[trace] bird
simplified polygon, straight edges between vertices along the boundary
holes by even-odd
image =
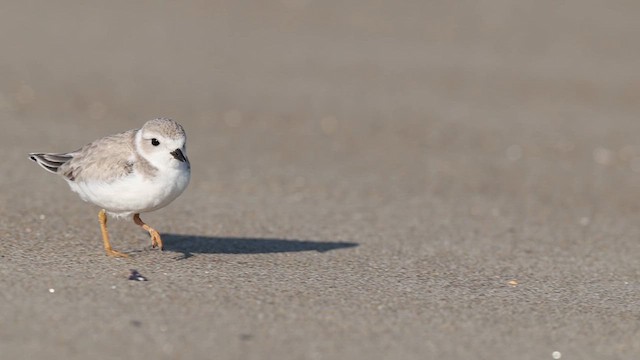
[[[132,216],[132,221],[150,234],[152,248],[164,249],[160,233],[141,220],[140,214],[154,211],[166,206],[178,197],[188,186],[191,174],[191,165],[186,153],[186,134],[184,128],[177,122],[168,118],[155,118],[144,123],[142,127],[98,139],[74,151],[65,153],[29,153],[29,158],[46,170],[63,178],[74,192],[78,194],[82,200],[100,206],[98,216],[104,248],[106,255],[116,257],[128,257],[128,254],[113,249],[110,242],[107,226],[107,215],[117,218]]]

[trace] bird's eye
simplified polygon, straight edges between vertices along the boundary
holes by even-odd
[[[151,140],[151,144],[154,146],[158,146],[160,143],[156,138],[152,138]]]

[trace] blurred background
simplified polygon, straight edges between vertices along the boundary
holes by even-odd
[[[321,255],[259,254],[242,264],[247,255],[209,254],[227,263],[212,270],[223,273],[215,291],[228,291],[214,305],[234,316],[225,325],[257,329],[256,341],[281,351],[310,342],[326,353],[416,358],[425,353],[451,358],[495,358],[493,348],[515,356],[525,351],[532,359],[549,357],[554,342],[585,356],[638,351],[637,300],[640,209],[640,2],[631,0],[441,1],[211,1],[0,1],[0,116],[2,148],[0,208],[6,234],[23,240],[3,243],[14,258],[32,259],[37,248],[42,262],[54,267],[66,254],[48,257],[56,244],[37,240],[38,225],[47,221],[79,256],[72,263],[97,253],[95,214],[73,194],[26,159],[27,151],[69,152],[98,137],[141,126],[145,121],[160,116],[176,118],[186,128],[193,173],[191,186],[175,203],[147,218],[174,233],[221,238],[242,237],[354,242],[360,246]],[[177,273],[208,264],[208,256],[194,257],[188,267],[159,256],[157,262]],[[169,314],[169,322],[191,328],[204,317]],[[122,237],[118,243],[126,249],[140,249],[143,239]],[[234,299],[264,299],[238,310]],[[130,224],[113,223],[119,234],[131,234]],[[188,282],[182,295],[204,290]],[[321,329],[284,334],[318,323]],[[257,320],[259,314],[282,314],[276,319]],[[198,345],[215,340],[190,336]],[[305,347],[298,358],[313,358]],[[24,235],[25,220],[34,232]],[[206,294],[202,309],[214,298]]]
[[[71,151],[94,139],[132,128],[160,115],[181,121],[189,136],[189,154],[194,165],[192,183],[181,199],[197,214],[216,213],[207,234],[259,235],[268,228],[268,235],[352,241],[377,235],[389,228],[410,232],[419,246],[433,250],[442,231],[480,224],[489,231],[498,222],[525,230],[543,223],[549,233],[568,233],[597,221],[609,228],[625,217],[631,221],[640,220],[640,140],[639,4],[632,1],[460,1],[346,2],[299,0],[272,1],[225,1],[1,2],[0,21],[0,118],[5,129],[3,175],[15,191],[3,193],[6,204],[25,203],[23,192],[42,187],[49,189],[48,199],[84,208],[62,183],[43,176],[35,178],[31,164],[23,164],[26,151]],[[328,233],[308,229],[305,225],[324,219]],[[26,213],[35,206],[49,206],[31,198]],[[195,219],[192,233],[204,233]],[[384,243],[385,248],[402,246],[393,241]],[[247,223],[246,212],[256,220]],[[540,241],[557,241],[555,235]]]
[[[621,176],[612,186],[611,200],[635,209],[637,197],[618,190],[622,185],[636,189],[640,181],[640,122],[636,121],[640,110],[638,3],[631,1],[461,1],[457,2],[403,1],[342,2],[302,0],[269,1],[224,1],[2,2],[0,10],[0,117],[5,124],[16,123],[15,143],[28,144],[29,132],[46,131],[45,144],[40,138],[33,150],[68,151],[104,134],[137,127],[155,116],[175,117],[189,130],[195,175],[217,190],[293,192],[296,187],[328,191],[349,173],[363,182],[354,190],[408,197],[423,194],[450,196],[452,192],[523,195],[531,192],[552,202],[554,191],[586,193],[607,185],[603,171]],[[73,131],[80,128],[89,133],[80,137]]]

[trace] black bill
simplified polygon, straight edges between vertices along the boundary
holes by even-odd
[[[181,149],[177,149],[169,153],[174,157],[174,158],[182,162],[184,162],[187,160],[183,153],[182,153]]]

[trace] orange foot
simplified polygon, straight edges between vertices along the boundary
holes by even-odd
[[[105,249],[107,255],[113,257],[129,258],[129,255],[116,250],[110,249]]]
[[[141,227],[149,233],[151,237],[152,241],[152,248],[156,248],[157,247],[161,250],[163,250],[163,245],[161,237],[159,233],[141,220],[139,214],[134,214],[133,216],[133,220],[137,225]]]
[[[156,248],[157,247],[161,250],[163,250],[163,245],[161,237],[159,233],[155,230],[151,228],[150,228],[149,232],[151,236],[152,244],[152,248]]]
[[[103,238],[103,243],[105,251],[108,256],[117,257],[125,257],[123,258],[130,257],[126,254],[112,249],[110,244],[108,231],[107,228],[107,217],[106,212],[103,208],[98,215],[100,223],[102,236]]]

